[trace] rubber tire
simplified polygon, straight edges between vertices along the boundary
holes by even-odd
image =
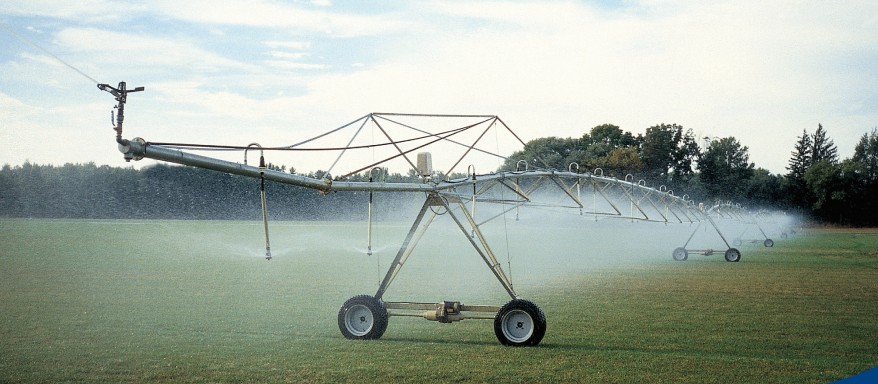
[[[530,301],[522,299],[513,299],[502,306],[498,311],[494,319],[494,328],[495,334],[502,345],[517,347],[526,346],[535,346],[539,344],[545,335],[547,325],[545,315],[537,305]]]
[[[682,247],[681,247],[674,249],[674,250],[672,254],[673,259],[677,261],[684,261],[688,259],[688,253],[686,249]]]
[[[767,247],[773,247],[774,243],[772,239],[766,239],[764,242],[764,246]]]
[[[388,313],[382,301],[368,295],[358,295],[347,300],[341,307],[338,314],[338,323],[340,331],[346,339],[365,340],[378,339],[385,333],[388,323]]]
[[[741,258],[741,254],[740,251],[734,248],[729,248],[725,253],[725,257],[726,261],[731,262],[739,262]]]

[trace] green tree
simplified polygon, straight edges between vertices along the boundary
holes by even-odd
[[[693,163],[698,159],[701,154],[701,150],[698,145],[692,130],[688,129],[681,139],[674,153],[673,157],[674,161],[672,166],[673,172],[673,179],[678,182],[688,182],[694,175]]]
[[[863,135],[855,147],[854,154],[849,165],[847,160],[842,163],[842,182],[851,187],[848,200],[855,208],[851,213],[851,220],[854,224],[863,225],[878,225],[878,184],[878,128],[874,128],[871,132]]]
[[[828,137],[826,132],[822,126],[822,124],[818,124],[818,128],[815,132],[812,138],[811,154],[810,159],[810,165],[820,161],[825,160],[831,163],[837,163],[838,159],[836,147],[832,140]]]
[[[656,184],[666,184],[678,189],[685,188],[687,184],[694,175],[693,164],[700,155],[700,148],[691,129],[685,131],[682,126],[675,124],[668,125],[661,124],[647,128],[641,143],[641,158],[644,170],[644,178]]]
[[[643,165],[638,152],[636,148],[632,147],[622,147],[611,150],[606,156],[593,160],[592,165],[593,168],[601,168],[605,175],[623,179],[627,174],[640,175],[643,169]]]
[[[852,159],[860,162],[863,164],[865,173],[864,176],[868,182],[873,183],[878,182],[878,128],[874,128],[870,133],[865,133],[856,145]]]
[[[671,125],[661,124],[647,128],[641,147],[641,157],[644,167],[645,176],[649,179],[658,183],[665,183],[669,179],[668,175],[674,163],[674,154],[683,135],[676,134],[683,129],[675,124]]]
[[[532,140],[525,144],[524,148],[520,151],[518,151],[509,156],[503,166],[503,169],[510,170],[515,170],[518,162],[522,160],[526,161],[531,168],[547,168],[562,169],[566,170],[572,154],[577,146],[577,140],[569,138],[547,137]]]
[[[809,199],[809,192],[804,179],[805,173],[810,166],[812,162],[813,145],[812,140],[806,129],[804,129],[802,135],[798,137],[797,141],[792,152],[787,168],[788,172],[785,181],[785,185],[784,189],[788,191],[790,200],[793,205],[801,207],[807,207]]]
[[[788,176],[793,179],[803,179],[806,170],[811,165],[812,145],[811,137],[807,132],[807,130],[803,130],[802,135],[798,137],[798,139],[791,154],[791,157],[788,163],[787,170],[789,171]]]
[[[842,202],[844,202],[846,195],[841,182],[842,177],[841,169],[838,165],[828,160],[824,159],[816,162],[809,167],[805,174],[805,181],[813,200],[810,207],[815,215],[822,218],[837,221],[842,220],[840,207]]]
[[[768,170],[762,168],[755,169],[751,178],[747,180],[747,186],[743,197],[748,206],[759,207],[776,207],[779,205],[785,205],[784,201],[786,197],[783,191],[784,176],[771,174]]]
[[[623,130],[616,125],[608,124],[602,124],[591,129],[589,133],[584,134],[578,141],[577,147],[573,150],[568,158],[567,164],[574,162],[580,165],[581,169],[590,171],[596,168],[600,168],[606,173],[616,166],[608,165],[619,160],[620,153],[613,154],[614,159],[607,158],[615,151],[624,148],[634,148],[634,153],[638,153],[637,148],[639,144],[640,136],[635,136],[631,133]],[[630,153],[629,150],[624,153]]]
[[[699,179],[710,196],[717,199],[741,201],[749,180],[753,175],[754,164],[749,163],[748,147],[742,145],[733,137],[729,137],[713,140],[698,161]]]
[[[584,147],[598,143],[602,143],[608,146],[610,150],[618,148],[636,146],[638,143],[638,138],[631,133],[623,130],[618,126],[611,124],[602,124],[591,129],[589,134],[584,134],[581,141]]]

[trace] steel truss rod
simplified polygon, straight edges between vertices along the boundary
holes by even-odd
[[[412,251],[436,216],[436,212],[431,211],[426,221],[422,222],[427,212],[432,207],[441,206],[445,204],[440,197],[435,194],[430,194],[425,201],[420,210],[400,248],[395,258],[391,264],[375,295],[375,298],[381,300],[386,290],[394,279],[411,254]]]
[[[708,213],[702,213],[702,217],[706,220],[704,221],[700,221],[698,225],[687,240],[683,247],[686,248],[700,227],[706,222],[710,224],[715,231],[720,237],[727,249],[732,248],[716,223],[710,216]]]
[[[489,246],[487,240],[477,224],[467,210],[462,200],[456,199],[455,203],[459,206],[460,211],[467,221],[470,228],[469,232],[455,213],[454,213],[443,199],[443,203],[446,208],[450,217],[455,221],[459,228],[510,296],[513,300],[518,297],[514,290],[510,280],[503,270],[499,262]],[[480,243],[476,243],[472,236],[468,235],[473,233]]]
[[[462,199],[453,199],[465,218],[470,229],[467,228],[448,203],[449,198],[431,192],[427,197],[401,246],[389,268],[374,297],[380,300],[401,269],[426,231],[437,215],[433,208],[443,209],[453,220],[461,231],[507,292],[513,299],[517,297],[510,280],[502,269],[501,265],[488,245],[487,240],[474,220],[467,210]],[[478,244],[469,233],[473,234],[479,240]],[[426,215],[429,209],[431,214]]]
[[[432,136],[436,135],[429,132],[398,121],[387,118],[386,116],[412,116],[435,117],[454,117],[477,118],[484,118],[487,119],[473,125],[474,127],[490,121],[487,131],[494,127],[494,126],[499,119],[495,116],[479,115],[442,115],[438,116],[434,115],[398,114],[374,113],[373,115],[376,117],[398,125],[415,131],[421,133]],[[467,153],[472,150],[502,159],[506,158],[502,156],[482,149],[475,148],[475,143],[471,145],[468,145],[452,139],[444,139],[453,144],[466,148],[468,148]],[[458,163],[466,156],[466,152],[458,161]],[[451,169],[445,173],[447,174],[451,174]],[[456,164],[450,168],[455,169]]]

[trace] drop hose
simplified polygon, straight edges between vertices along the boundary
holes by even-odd
[[[265,163],[264,156],[260,155],[260,162],[259,166],[260,176],[260,185],[261,205],[265,238],[266,260],[271,260],[272,258],[270,248],[269,232],[268,228],[267,211],[267,207],[265,187],[265,180],[264,176],[265,168]]]

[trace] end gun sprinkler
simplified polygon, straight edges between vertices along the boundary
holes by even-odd
[[[127,141],[122,139],[122,129],[124,118],[124,108],[127,98],[128,93],[145,91],[145,87],[137,87],[133,89],[127,89],[127,85],[126,82],[119,82],[117,89],[107,84],[98,84],[97,87],[101,90],[111,93],[115,97],[118,104],[114,107],[117,111],[114,128],[113,129],[117,132],[116,139],[119,144],[127,145]],[[111,113],[111,123],[113,119],[112,112]]]

